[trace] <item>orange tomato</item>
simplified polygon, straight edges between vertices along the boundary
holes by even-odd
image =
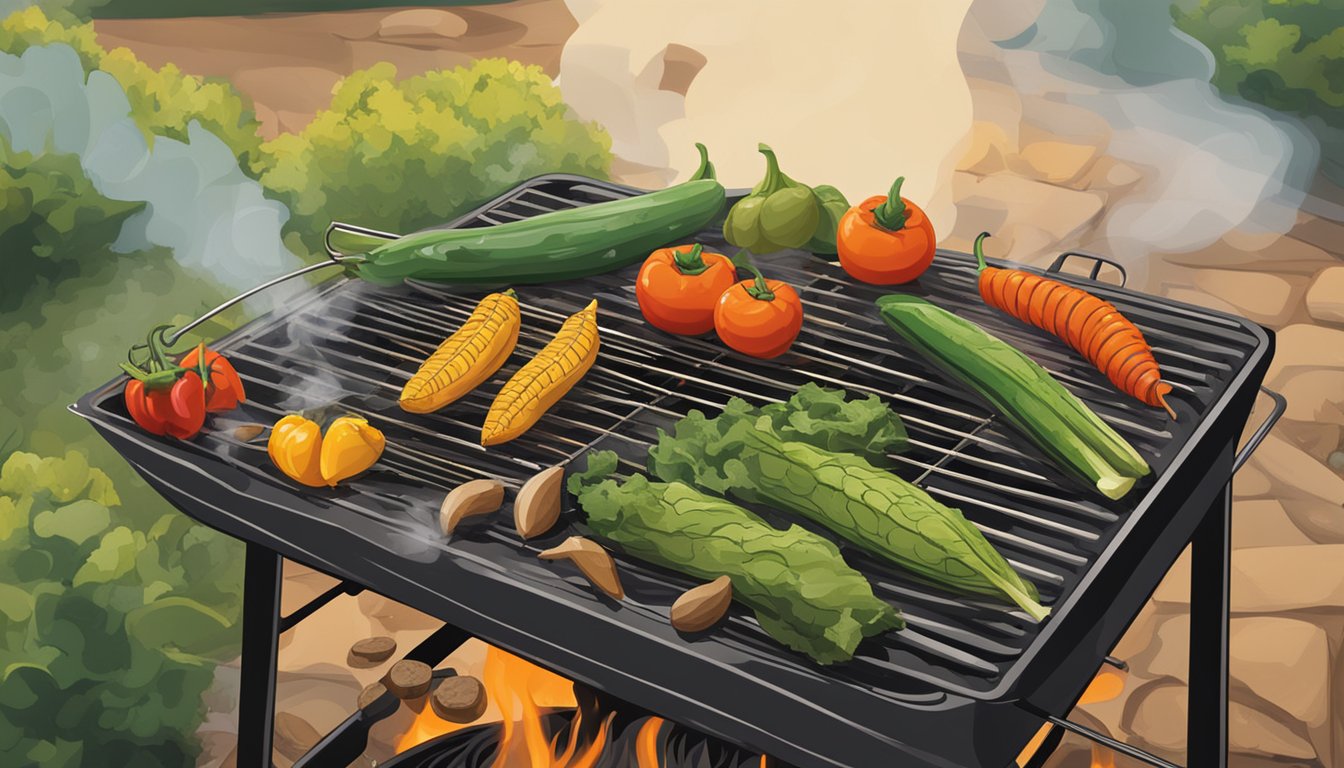
[[[803,321],[803,305],[794,289],[782,281],[757,278],[737,282],[723,293],[714,312],[714,325],[720,339],[731,348],[744,354],[763,359],[775,358],[788,350],[798,335]]]
[[[703,251],[701,244],[657,249],[645,260],[636,280],[636,295],[641,311],[649,323],[666,332],[682,335],[701,335],[713,329],[715,308],[721,295],[732,285],[736,278],[735,269],[731,261],[724,255]]]
[[[888,285],[907,283],[917,278],[929,267],[935,255],[936,237],[931,222],[918,206],[898,194],[903,179],[898,179],[891,192],[904,206],[894,205],[895,214],[887,217],[888,222],[896,221],[889,227],[883,225],[883,215],[875,210],[884,205],[891,196],[881,195],[870,197],[841,216],[837,236],[837,250],[841,267],[855,279],[871,284]]]

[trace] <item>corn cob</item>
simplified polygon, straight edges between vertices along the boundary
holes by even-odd
[[[466,322],[429,356],[403,388],[399,402],[403,410],[415,413],[430,413],[462,397],[490,377],[507,359],[516,345],[520,327],[520,309],[513,290],[502,293],[491,293],[480,302]]]
[[[530,428],[583,377],[595,361],[599,346],[597,319],[597,303],[595,299],[582,310],[569,317],[552,340],[530,361],[514,374],[497,395],[487,414],[481,437],[482,445],[489,446],[513,440]]]

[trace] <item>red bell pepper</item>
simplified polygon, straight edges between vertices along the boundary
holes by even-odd
[[[202,356],[203,346],[197,349],[198,366],[188,368],[172,363],[163,345],[163,330],[170,326],[160,326],[151,331],[146,340],[147,357],[143,362],[131,361],[120,365],[131,377],[123,392],[128,412],[140,427],[153,434],[188,439],[196,435],[203,426],[207,409],[207,399],[203,376],[209,374]]]
[[[205,384],[206,411],[213,412],[232,410],[246,399],[243,384],[240,377],[230,362],[217,352],[208,349],[202,344],[185,356],[180,363],[183,368],[200,370],[203,377],[208,373]]]

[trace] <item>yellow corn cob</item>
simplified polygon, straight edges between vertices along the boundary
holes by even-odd
[[[514,374],[497,395],[487,414],[481,437],[482,445],[489,446],[512,440],[530,428],[583,377],[595,361],[599,347],[596,299],[582,310],[569,317],[552,340],[530,361]]]
[[[403,410],[415,413],[430,413],[463,396],[489,378],[507,359],[516,345],[520,327],[520,309],[513,290],[502,293],[491,293],[480,302],[465,323],[430,355],[402,389],[399,402]]]

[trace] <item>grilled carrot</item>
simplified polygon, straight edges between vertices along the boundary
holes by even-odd
[[[1105,374],[1117,388],[1150,406],[1164,407],[1174,421],[1177,415],[1164,399],[1173,387],[1161,379],[1159,367],[1142,333],[1111,304],[1081,289],[1022,270],[988,267],[983,254],[983,240],[990,235],[986,231],[977,237],[974,246],[979,271],[978,288],[985,302],[1061,339]]]

